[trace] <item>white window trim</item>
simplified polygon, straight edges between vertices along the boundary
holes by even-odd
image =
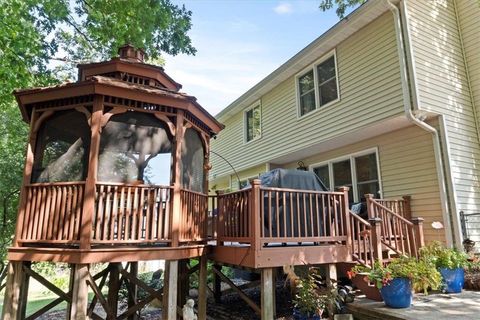
[[[357,182],[356,168],[354,158],[370,154],[375,153],[377,166],[377,173],[379,188],[379,194],[374,196],[383,197],[383,186],[381,177],[380,172],[380,167],[378,147],[374,147],[357,152],[345,155],[320,162],[309,165],[308,169],[312,172],[315,168],[323,166],[328,165],[330,185],[327,187],[331,190],[335,189],[334,188],[333,169],[333,164],[341,161],[350,160],[350,164],[352,179],[352,187],[353,191],[354,203],[359,201],[358,197]]]
[[[262,117],[263,119],[261,100],[258,100],[243,111],[243,120],[244,144],[248,144],[254,141],[261,139],[261,138],[263,134],[262,122],[263,124]],[[247,125],[247,112],[259,106],[260,112],[260,135],[248,141],[247,138],[247,130],[248,132]]]
[[[337,63],[336,48],[321,56],[321,58],[313,62],[313,63],[296,74],[294,78],[295,83],[296,95],[297,119],[302,119],[307,116],[332,105],[340,101],[341,97],[339,82],[338,64]],[[324,105],[320,106],[320,95],[318,85],[318,75],[317,66],[328,59],[332,57],[334,57],[337,91],[337,99],[331,101]],[[315,105],[315,109],[301,116],[300,91],[299,83],[298,79],[310,71],[313,70],[314,78]]]

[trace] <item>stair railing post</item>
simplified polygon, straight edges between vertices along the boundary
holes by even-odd
[[[260,208],[261,202],[261,180],[257,179],[251,180],[251,188],[250,211],[251,215],[250,220],[250,224],[251,228],[250,232],[251,246],[254,251],[258,251],[260,248],[260,235],[261,229],[260,231],[261,212]]]
[[[339,188],[339,191],[344,193],[343,200],[344,200],[342,205],[344,209],[343,209],[345,213],[345,230],[347,238],[346,242],[347,250],[347,256],[350,257],[353,253],[353,241],[352,237],[351,226],[350,224],[351,222],[349,202],[349,191],[350,187],[343,186]]]
[[[403,196],[404,204],[404,218],[408,220],[410,220],[412,219],[411,212],[411,196]]]
[[[375,218],[369,218],[369,220],[368,220],[371,225],[371,237],[372,241],[373,251],[374,260],[378,260],[382,265],[383,263],[382,245],[381,240],[381,225],[382,219],[378,217],[373,217]]]
[[[215,220],[217,224],[216,226],[217,232],[217,245],[223,245],[223,241],[220,240],[224,237],[224,213],[225,215],[224,208],[224,191],[218,191],[216,192],[217,196],[217,216]]]
[[[367,208],[368,217],[369,219],[377,217],[374,211],[374,199],[373,201],[374,195],[372,194],[365,194],[365,196]]]
[[[414,225],[414,230],[416,242],[415,253],[417,254],[419,248],[424,246],[425,245],[423,229],[423,223],[424,219],[420,217],[416,217],[411,219],[411,220]]]

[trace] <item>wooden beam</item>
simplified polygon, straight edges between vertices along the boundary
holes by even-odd
[[[80,320],[87,319],[88,294],[88,290],[87,281],[89,273],[89,266],[86,264],[77,264],[73,266],[72,271],[74,273],[73,277],[72,300],[70,315],[72,320]]]
[[[128,292],[128,306],[129,310],[137,305],[138,301],[137,300],[137,293],[138,295],[137,285],[129,281],[126,281],[126,284]],[[138,274],[138,262],[130,262],[130,273],[133,277],[137,278]],[[135,314],[136,310],[135,310],[131,313],[127,314],[128,319],[130,320],[134,320],[138,319],[138,317],[136,313]]]
[[[165,320],[177,320],[177,289],[178,267],[178,260],[173,260],[171,261],[166,261],[166,265],[168,265],[168,273],[169,274],[165,273],[164,282],[164,309],[162,310],[163,318]]]
[[[109,304],[96,284],[90,273],[88,273],[87,276],[87,282],[90,286],[94,292],[100,303],[104,309],[106,313],[106,319],[114,319],[113,313],[111,309]]]
[[[261,320],[273,320],[275,315],[275,291],[274,272],[274,268],[266,268],[261,270]]]
[[[89,249],[91,245],[93,219],[95,208],[95,202],[96,186],[98,166],[98,158],[100,143],[101,123],[103,115],[103,96],[99,95],[95,95],[93,103],[93,112],[91,118],[91,136],[89,158],[88,172],[86,180],[84,196],[83,212],[82,216],[80,236],[80,249]]]
[[[177,116],[175,142],[173,152],[173,162],[172,166],[173,174],[172,173],[173,179],[172,202],[170,216],[171,247],[178,247],[179,243],[181,223],[180,220],[182,207],[181,204],[181,170],[180,166],[181,156],[181,152],[184,134],[183,126],[184,124],[184,112],[179,110]]]
[[[120,289],[119,268],[121,268],[121,264],[119,263],[113,263],[112,266],[110,273],[108,284],[108,292],[107,301],[112,312],[112,316],[116,318],[118,309],[118,293]],[[101,288],[100,291],[101,293]]]
[[[239,294],[239,295],[256,313],[260,315],[261,314],[261,310],[255,302],[254,302],[241,290],[227,277],[219,270],[215,268],[215,266],[214,265],[213,271],[226,283]]]
[[[207,264],[208,260],[206,255],[199,257],[199,277],[198,290],[199,294],[198,303],[198,320],[206,320],[207,316],[207,279],[208,275],[207,268]]]
[[[213,287],[214,295],[214,299],[216,303],[220,303],[221,301],[221,297],[222,293],[221,288],[221,279],[217,273],[216,274],[215,270],[221,270],[221,266],[219,265],[214,265],[212,269],[214,272]]]
[[[58,297],[58,298],[49,303],[31,315],[30,315],[24,319],[27,320],[33,320],[37,318],[41,315],[43,314],[57,305],[64,301],[65,300],[61,297]]]
[[[335,285],[338,278],[337,277],[337,269],[336,264],[327,264],[326,267],[326,276],[327,286],[332,285],[330,284]]]
[[[67,293],[64,292],[46,279],[44,277],[32,270],[28,267],[24,266],[24,272],[36,280],[41,284],[64,300],[68,302],[72,300],[70,293],[71,292]]]

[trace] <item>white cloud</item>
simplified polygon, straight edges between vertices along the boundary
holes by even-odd
[[[199,103],[212,114],[216,114],[254,85],[274,69],[276,65],[271,60],[268,49],[264,46],[247,39],[229,38],[217,36],[213,37],[201,36],[192,33],[193,42],[198,51],[195,56],[178,55],[174,57],[166,55],[165,71],[176,81],[183,85],[182,91],[197,97]]]
[[[291,13],[293,10],[293,8],[291,4],[290,3],[282,2],[281,2],[273,9],[275,13],[282,15]]]

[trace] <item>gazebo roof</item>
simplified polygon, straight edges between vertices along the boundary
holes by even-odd
[[[210,130],[211,134],[216,134],[224,127],[197,102],[195,97],[179,92],[181,85],[176,82],[164,72],[163,68],[143,63],[143,51],[136,50],[131,46],[127,45],[120,48],[120,52],[123,56],[103,62],[79,65],[79,81],[72,83],[65,83],[53,86],[17,90],[13,93],[17,99],[24,121],[29,122],[34,104],[57,100],[77,97],[88,96],[96,94],[174,108],[188,112],[206,125]],[[129,77],[138,77],[134,82],[122,80]]]

